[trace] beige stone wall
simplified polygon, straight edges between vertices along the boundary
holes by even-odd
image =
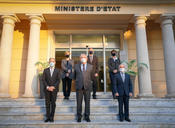
[[[130,60],[136,59],[136,41],[135,32],[133,28],[133,26],[129,29],[131,30],[127,32],[126,38],[128,46],[128,61],[132,61]],[[133,91],[135,92],[135,96],[137,96],[139,91],[138,84],[138,77],[136,77],[135,81],[135,85],[132,86],[134,86],[134,90]],[[135,71],[137,71],[136,68]]]
[[[26,64],[27,58],[28,43],[29,37],[29,27],[26,27],[30,24],[29,23],[25,21],[20,23],[17,23],[16,25],[14,33],[14,36],[12,48],[11,68],[10,81],[10,85],[9,92],[12,98],[16,98],[20,96],[24,93],[25,83]]]
[[[148,43],[149,55],[150,63],[151,73],[152,85],[153,93],[158,97],[164,97],[166,94],[166,82],[164,66],[164,59],[163,50],[162,39],[162,35],[161,31],[160,24],[152,23],[148,23],[147,32]]]
[[[164,58],[163,54],[162,41],[160,24],[156,24],[151,22],[149,23],[148,21],[147,26],[147,35],[148,45],[150,64],[151,73],[151,77],[153,93],[156,97],[164,97],[166,93],[166,83],[164,67]],[[131,27],[131,33],[130,31],[128,38],[127,36],[128,48],[128,58],[129,60],[136,59],[136,40],[135,35],[134,26]],[[138,81],[136,77],[136,81],[135,86],[136,86],[135,90],[137,96],[138,93]]]
[[[21,22],[16,24],[14,34],[13,44],[12,49],[11,68],[10,81],[10,85],[9,92],[12,98],[17,98],[22,96],[24,92],[25,86],[26,67],[27,60],[27,56],[29,37],[29,29],[30,31],[29,21],[21,21]],[[40,32],[40,48],[39,59],[42,61],[46,61],[47,59],[47,51],[48,35],[48,31],[42,28],[42,29]]]

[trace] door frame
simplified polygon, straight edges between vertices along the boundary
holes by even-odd
[[[66,44],[61,43],[57,43],[57,45],[55,41],[55,37],[53,34],[54,38],[54,45],[55,47],[54,52],[55,52],[59,49],[69,49],[70,53],[70,58],[72,58],[72,49],[80,49],[81,47],[86,48],[87,54],[88,52],[88,46],[85,44],[81,45],[77,43],[78,44],[73,44],[72,41],[72,34],[81,34],[85,35],[92,34],[98,34],[102,35],[102,44],[97,45],[93,46],[95,45],[92,43],[93,45],[89,45],[94,47],[91,47],[95,49],[102,48],[103,50],[103,64],[104,70],[103,68],[104,72],[104,93],[108,92],[107,91],[107,87],[106,74],[107,76],[106,71],[106,49],[120,49],[120,51],[123,47],[122,46],[124,38],[123,35],[124,35],[122,30],[113,31],[109,30],[105,31],[101,30],[100,31],[96,30],[84,31],[85,30],[75,31],[77,30],[73,31],[65,31],[59,30],[61,31],[56,31],[56,34],[61,34],[70,35],[70,42]],[[105,34],[120,34],[120,46],[118,48],[113,46],[108,46],[105,41]],[[55,32],[52,33],[55,34]]]

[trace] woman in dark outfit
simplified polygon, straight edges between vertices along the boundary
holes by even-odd
[[[115,93],[116,87],[116,79],[115,79],[117,74],[119,70],[120,60],[118,57],[117,52],[116,50],[112,50],[111,52],[111,56],[108,61],[109,73],[111,82],[112,90],[113,99],[116,99]]]
[[[66,51],[65,54],[65,56],[66,58],[62,60],[61,65],[62,71],[62,75],[63,91],[64,99],[69,99],[70,94],[71,90],[71,87],[73,75],[73,71],[74,63],[72,59],[70,59],[70,52]]]

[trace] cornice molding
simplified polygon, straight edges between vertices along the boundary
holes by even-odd
[[[0,0],[0,3],[17,4],[175,4],[175,0]]]

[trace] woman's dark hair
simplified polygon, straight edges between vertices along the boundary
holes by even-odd
[[[113,52],[117,53],[117,51],[113,49],[111,52],[112,55]]]

